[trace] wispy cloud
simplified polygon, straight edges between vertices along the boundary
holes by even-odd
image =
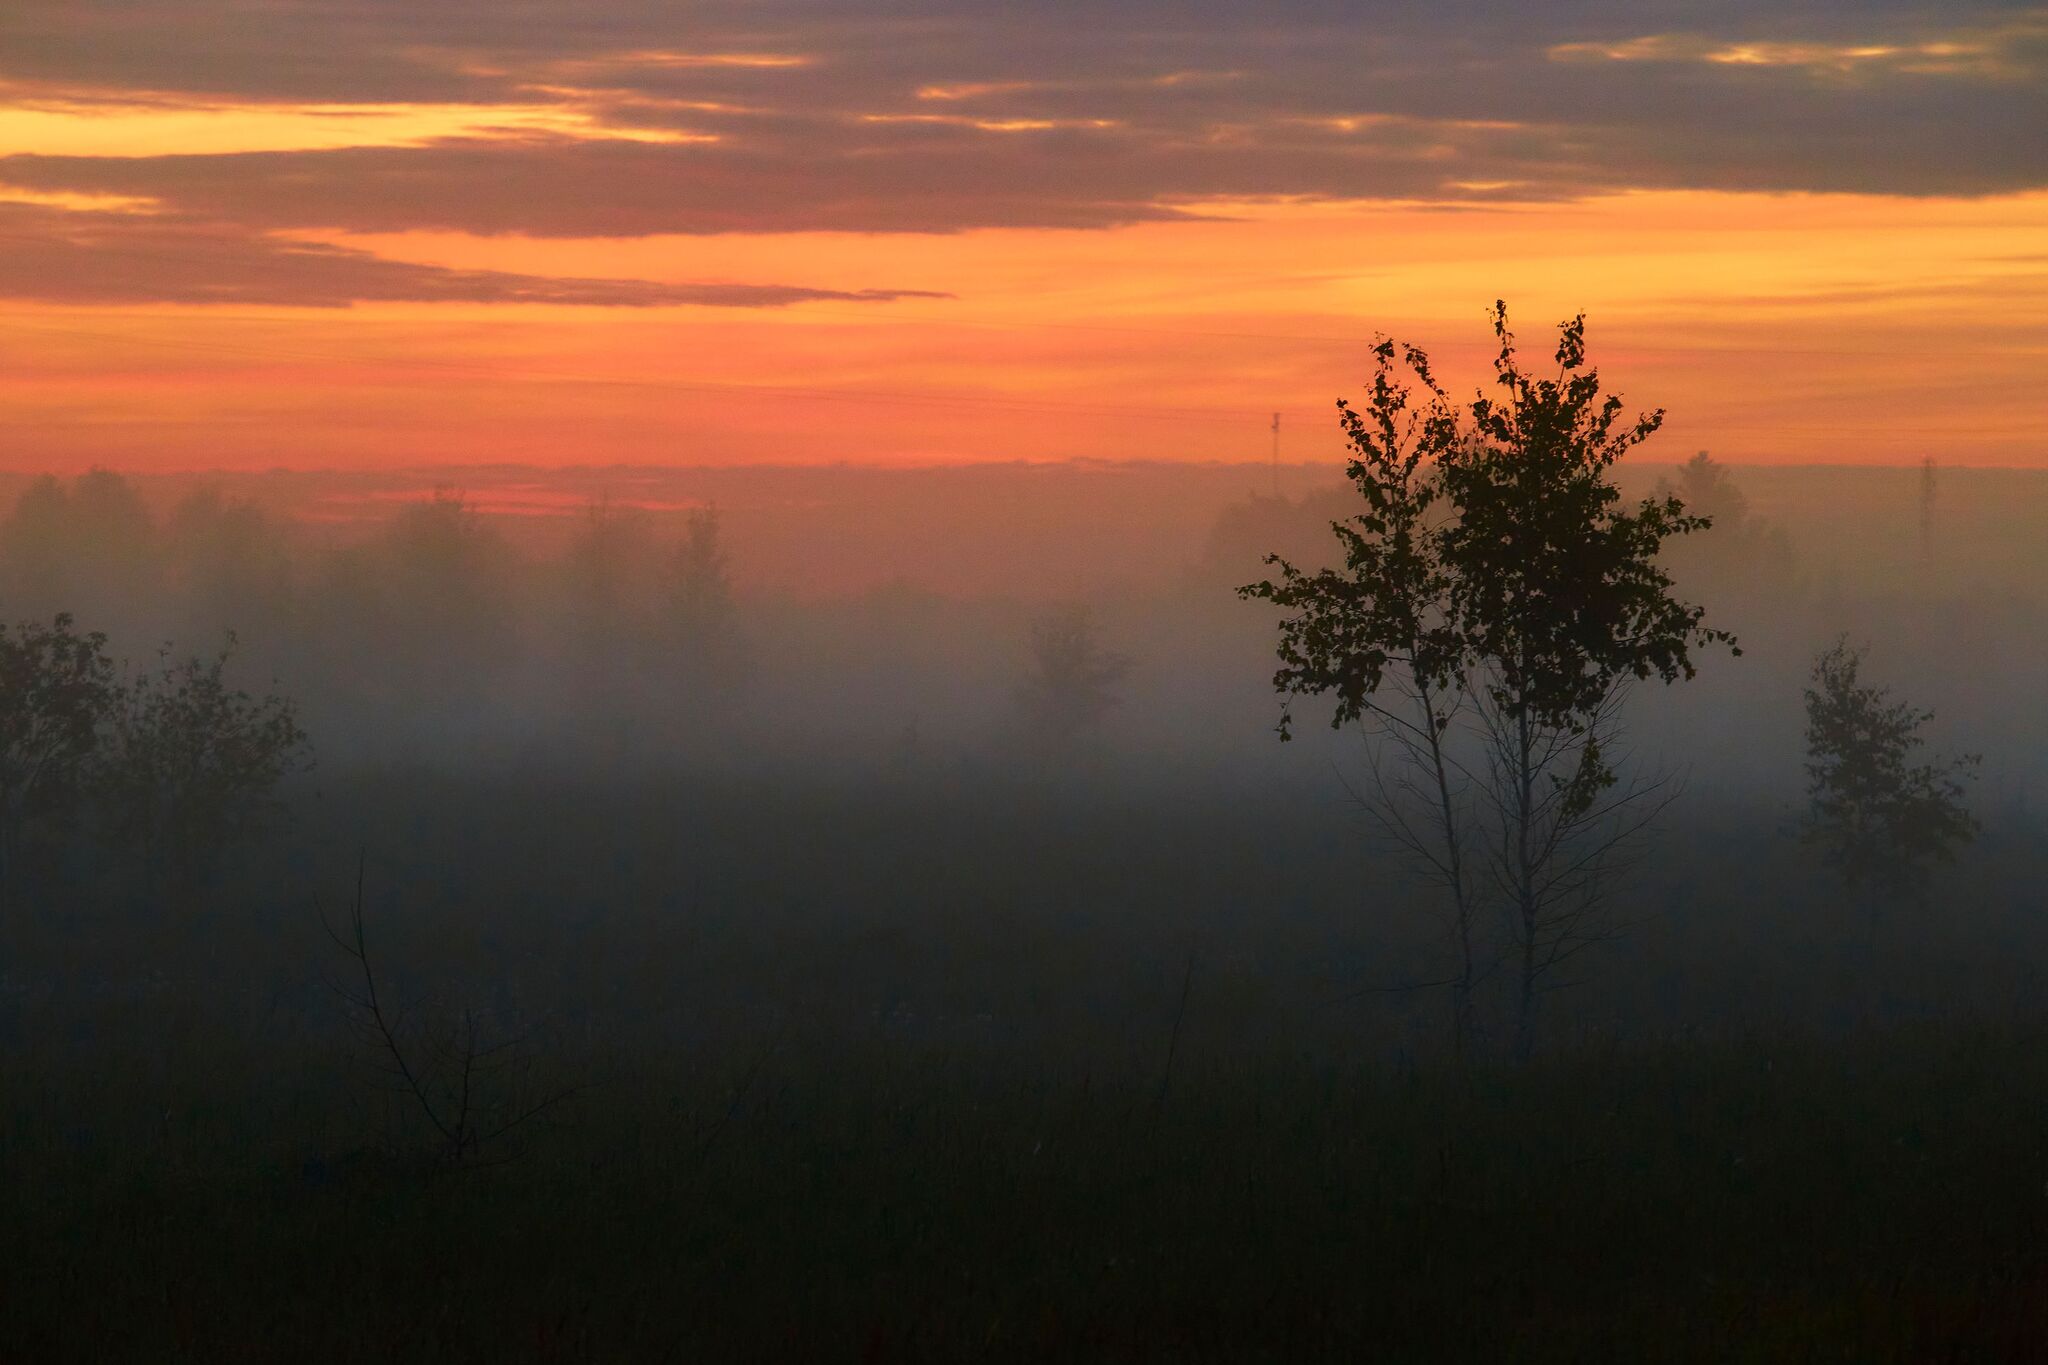
[[[247,23],[217,24],[210,0],[167,0],[118,13],[58,0],[13,0],[0,14],[0,182],[52,206],[141,200],[176,218],[241,231],[455,232],[587,237],[811,231],[950,232],[992,227],[1098,228],[1201,214],[1207,201],[1366,199],[1455,203],[1572,198],[1640,187],[1978,195],[2048,186],[2048,9],[1964,0],[1936,12],[1915,0],[1730,0],[1686,7],[1685,27],[1645,31],[1640,3],[1574,0],[1539,7],[1488,0],[1451,8],[1282,0],[1253,9],[1216,0],[1105,0],[1060,11],[927,0],[717,0],[682,11],[656,0],[498,6],[484,26],[468,8],[363,0],[253,10]]]
[[[1551,60],[1561,62],[1696,64],[1721,67],[1790,70],[1817,77],[1864,78],[1880,75],[1932,76],[1996,81],[2040,78],[2048,73],[2048,17],[2023,16],[2011,22],[1989,27],[1955,27],[1876,40],[1762,37],[1735,40],[1695,33],[1650,34],[1625,39],[1555,43],[1546,50]]]
[[[367,302],[443,302],[644,308],[657,307],[775,308],[816,301],[865,302],[941,297],[928,291],[818,288],[798,285],[558,277],[501,271],[460,269],[388,259],[359,250],[256,233],[230,225],[38,203],[0,202],[0,297],[46,304],[250,304],[332,308]]]

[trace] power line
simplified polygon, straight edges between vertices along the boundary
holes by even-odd
[[[1280,496],[1279,475],[1280,437],[1282,413],[1276,410],[1271,417],[1271,432],[1272,440],[1271,463],[1273,495],[1276,499]]]

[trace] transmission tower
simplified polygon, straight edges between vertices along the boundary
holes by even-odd
[[[1931,568],[1934,555],[1934,532],[1937,492],[1937,470],[1935,460],[1930,456],[1922,460],[1919,488],[1919,521],[1920,555],[1923,568]]]
[[[1273,495],[1276,499],[1280,497],[1280,489],[1278,471],[1280,449],[1281,413],[1275,411],[1271,417],[1270,431],[1271,435],[1271,468]]]

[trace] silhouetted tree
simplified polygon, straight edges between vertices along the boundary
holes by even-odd
[[[1393,371],[1395,348],[1381,342],[1373,398],[1364,416],[1342,409],[1366,513],[1336,527],[1347,568],[1305,575],[1276,559],[1280,577],[1241,590],[1296,613],[1282,621],[1277,687],[1285,694],[1336,694],[1335,726],[1370,717],[1406,765],[1404,774],[1377,771],[1383,820],[1433,874],[1471,894],[1465,853],[1482,854],[1491,887],[1504,899],[1516,977],[1516,1053],[1530,1052],[1538,985],[1550,970],[1602,935],[1598,909],[1616,858],[1659,806],[1656,783],[1622,782],[1614,757],[1622,696],[1634,681],[1693,677],[1692,648],[1733,638],[1702,625],[1703,609],[1678,600],[1657,558],[1666,540],[1708,525],[1670,494],[1626,507],[1609,474],[1616,461],[1659,429],[1661,411],[1620,426],[1621,404],[1586,365],[1583,317],[1561,325],[1554,378],[1533,378],[1519,362],[1503,304],[1494,308],[1496,398],[1478,395],[1462,415],[1432,378],[1426,355],[1411,346],[1400,354],[1429,397],[1419,412]],[[1429,830],[1401,826],[1417,772],[1434,815]],[[1484,841],[1461,832],[1483,822]]]
[[[643,513],[613,507],[606,499],[587,506],[570,546],[567,560],[573,608],[583,635],[616,642],[619,636],[643,628],[643,610],[657,567],[658,554],[651,526]]]
[[[33,480],[20,496],[0,533],[0,569],[4,569],[10,599],[39,605],[66,599],[65,585],[67,549],[76,541],[69,523],[69,496],[61,482],[47,473]]]
[[[1133,666],[1129,658],[1104,648],[1098,640],[1092,613],[1085,605],[1069,604],[1049,611],[1031,623],[1031,669],[1017,697],[1028,723],[1038,735],[1064,746],[1095,730],[1118,701],[1114,690]]]
[[[398,605],[406,624],[434,632],[433,643],[454,646],[449,662],[458,668],[473,668],[479,656],[503,655],[509,647],[510,622],[504,587],[512,562],[508,548],[458,491],[438,488],[430,499],[407,504],[386,531],[382,546],[395,590],[404,596]]]
[[[0,535],[0,567],[4,567],[10,600],[39,612],[70,611],[102,623],[119,622],[153,599],[157,585],[153,575],[156,530],[150,512],[131,484],[118,473],[96,468],[64,485],[49,476],[37,480],[23,493]]]
[[[103,634],[78,632],[70,615],[58,614],[48,626],[35,621],[0,627],[0,890],[9,888],[16,874],[23,838],[34,821],[69,822],[80,810],[89,765],[99,744],[102,727],[116,703],[117,689]]]
[[[615,762],[647,749],[643,690],[664,657],[657,625],[663,589],[663,556],[648,515],[637,509],[616,507],[606,498],[587,505],[570,542],[563,566],[565,629],[549,633],[563,652],[562,673],[576,693],[577,707],[572,721],[577,749],[587,758]]]
[[[1656,809],[1652,786],[1621,784],[1611,756],[1618,734],[1620,700],[1631,683],[1654,678],[1667,684],[1694,676],[1693,647],[1735,643],[1727,632],[1702,626],[1703,608],[1678,600],[1658,557],[1666,541],[1710,526],[1670,494],[1626,508],[1609,474],[1616,462],[1659,430],[1661,409],[1621,426],[1622,400],[1602,393],[1598,373],[1586,365],[1583,315],[1560,325],[1555,378],[1533,378],[1519,362],[1502,303],[1491,317],[1499,349],[1493,366],[1500,399],[1479,396],[1471,405],[1474,439],[1455,448],[1441,465],[1446,495],[1458,516],[1444,528],[1443,543],[1457,613],[1480,668],[1471,691],[1486,733],[1489,797],[1503,819],[1494,872],[1508,896],[1518,962],[1517,1053],[1529,1054],[1538,978],[1598,935],[1597,910],[1610,860]]]
[[[1349,515],[1352,504],[1348,492],[1340,487],[1309,492],[1296,499],[1255,494],[1225,507],[1208,528],[1198,557],[1187,573],[1187,589],[1204,597],[1225,587],[1233,589],[1273,553],[1299,566],[1322,563],[1331,522]]]
[[[1675,578],[1688,587],[1720,593],[1782,596],[1795,578],[1793,552],[1782,530],[1752,513],[1748,499],[1727,467],[1702,450],[1678,468],[1676,478],[1660,477],[1654,491],[1659,498],[1675,497],[1688,512],[1709,522],[1704,534],[1689,535],[1668,545],[1664,558]]]
[[[732,628],[733,603],[727,556],[721,539],[722,519],[715,505],[691,510],[686,516],[684,535],[676,550],[673,563],[672,617],[685,640],[699,642],[714,640]]]
[[[1865,685],[1859,677],[1864,654],[1842,639],[1817,658],[1805,693],[1807,760],[1810,806],[1803,834],[1875,915],[1884,897],[1925,892],[1931,864],[1953,862],[1956,850],[1974,837],[1979,825],[1962,804],[1965,783],[1980,758],[1969,754],[1947,761],[1915,762],[1924,744],[1920,731],[1934,713],[1889,700],[1890,689]]]
[[[247,500],[226,497],[215,487],[203,487],[186,496],[174,509],[158,534],[168,575],[181,597],[183,623],[210,635],[235,625],[260,628],[266,636],[286,624],[293,608],[293,564],[278,528],[262,508]]]
[[[1297,613],[1282,622],[1276,687],[1290,695],[1334,694],[1333,726],[1359,723],[1366,731],[1373,786],[1360,800],[1383,834],[1450,897],[1455,964],[1450,980],[1454,1050],[1462,1057],[1470,1025],[1472,991],[1478,974],[1465,783],[1450,749],[1449,727],[1466,705],[1464,686],[1471,660],[1444,554],[1441,463],[1464,438],[1449,400],[1437,383],[1424,352],[1383,339],[1376,345],[1373,387],[1363,413],[1339,399],[1339,415],[1351,452],[1346,471],[1366,510],[1330,525],[1343,552],[1344,566],[1307,574],[1276,553],[1265,561],[1279,570],[1279,582],[1266,581],[1239,590]],[[1422,388],[1423,406],[1417,409],[1403,367]],[[1279,733],[1289,739],[1292,713],[1283,709]]]
[[[357,678],[368,684],[369,700],[387,709],[403,703],[406,716],[446,722],[451,715],[473,716],[473,704],[517,658],[518,642],[509,585],[516,564],[508,547],[459,494],[442,488],[428,499],[409,503],[374,538],[339,555],[315,605],[327,616],[318,635],[328,655],[324,672],[329,678]],[[378,661],[374,673],[360,667],[365,657]]]
[[[360,861],[347,924],[332,924],[316,900],[315,909],[330,940],[350,964],[346,979],[330,979],[329,986],[344,1003],[372,1089],[424,1122],[430,1136],[426,1155],[446,1165],[495,1164],[511,1158],[503,1149],[517,1131],[569,1101],[579,1092],[574,1086],[537,1086],[534,1033],[510,1031],[500,1010],[428,1000],[399,1001],[371,955],[364,910],[364,865]]]
[[[101,549],[108,558],[130,561],[141,559],[154,533],[153,519],[139,495],[123,474],[97,467],[73,480],[70,497],[74,522],[78,527],[98,533],[102,538]]]
[[[744,652],[723,535],[722,517],[715,505],[691,510],[686,517],[683,538],[674,550],[670,566],[668,612],[671,638],[679,655],[684,680],[699,692],[732,684],[742,669]]]
[[[112,835],[139,851],[152,882],[160,868],[180,881],[202,873],[229,844],[260,831],[263,821],[281,810],[275,791],[285,777],[310,765],[310,752],[292,700],[273,692],[258,696],[230,685],[225,674],[236,649],[232,633],[214,657],[173,660],[168,646],[159,656],[159,668],[125,687],[115,710],[98,779]]]
[[[260,697],[229,685],[226,669],[237,650],[232,633],[212,659],[173,659],[168,647],[158,655],[158,670],[136,678],[121,694],[97,778],[111,834],[138,850],[152,882],[161,869],[180,880],[203,874],[228,844],[255,834],[281,810],[275,788],[312,761],[292,698],[271,692]]]

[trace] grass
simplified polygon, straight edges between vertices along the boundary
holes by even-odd
[[[201,899],[142,912],[111,873],[9,918],[0,1029],[0,1361],[1925,1360],[2029,1359],[2048,1333],[2048,1019],[2023,1007],[2038,932],[2021,894],[2002,910],[1974,888],[2036,885],[2033,846],[2015,839],[1954,893],[1976,916],[1901,923],[1859,939],[1768,834],[1706,817],[1637,893],[1668,907],[1553,1003],[1548,1047],[1533,1067],[1452,1069],[1432,1048],[1441,1002],[1395,991],[1332,1006],[1359,983],[1424,973],[1427,942],[1398,932],[1396,889],[1370,884],[1341,813],[1165,800],[1137,809],[1024,792],[518,790],[362,780]],[[419,1120],[369,1087],[331,997],[308,896],[344,892],[353,844],[373,844],[371,928],[404,998],[471,997],[538,1026],[539,1083],[579,1092],[465,1171],[433,1163]],[[1192,989],[1170,1076],[1163,1068],[1190,960]],[[1846,990],[1854,1026],[1802,998]]]
[[[6,1339],[13,1358],[205,1360],[1110,1359],[1294,1360],[1378,1353],[1397,1359],[2016,1359],[2048,1324],[2048,1152],[2038,1115],[2048,1056],[2038,1035],[1921,1028],[1832,1046],[1726,1045],[1555,1059],[1522,1074],[1398,1077],[1284,1061],[1193,1070],[1169,1090],[1037,1071],[995,1071],[877,1038],[787,1040],[743,1093],[737,1072],[692,1055],[639,1056],[501,1167],[457,1172],[353,1146],[355,1115],[289,1052],[188,1033],[165,1056],[199,1045],[209,1065],[50,1053],[60,1073],[9,1068],[4,1261]]]

